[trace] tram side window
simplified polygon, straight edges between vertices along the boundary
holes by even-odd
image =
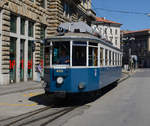
[[[106,48],[105,53],[105,65],[108,65],[108,50]]]
[[[93,47],[89,47],[89,66],[97,66],[98,64],[98,49]]]
[[[116,65],[118,65],[118,54],[116,52]]]
[[[115,53],[115,65],[117,65],[117,53]]]
[[[120,59],[119,58],[120,58],[118,53],[118,66],[120,65]]]
[[[113,53],[112,57],[113,55],[112,60],[114,66],[115,64],[114,53],[113,51]]]
[[[104,65],[103,62],[104,61],[103,54],[104,49],[102,48],[100,48],[100,65],[103,66]]]
[[[52,60],[52,64],[55,65],[69,65],[70,63],[70,42],[53,42],[53,49]]]
[[[120,54],[118,54],[118,64],[120,67]]]
[[[112,58],[111,55],[111,51],[109,51],[109,64],[110,66],[112,61],[111,58]]]
[[[77,46],[73,45],[72,58],[72,66],[86,66],[86,45],[83,44],[83,47],[81,42],[80,46],[76,45]]]
[[[120,53],[120,65],[122,65],[122,55]]]

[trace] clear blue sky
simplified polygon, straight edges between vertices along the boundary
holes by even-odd
[[[141,14],[133,14],[119,13],[108,11],[103,11],[100,9],[94,9],[97,8],[101,8],[115,10],[119,10],[133,12],[142,12],[150,13],[150,0],[92,0],[92,3],[94,7],[92,7],[95,11],[97,15],[97,16],[102,17],[106,17],[106,19],[118,22],[119,23],[123,24],[124,25],[120,28],[123,30],[140,30],[150,28],[150,16],[148,17],[147,15]]]

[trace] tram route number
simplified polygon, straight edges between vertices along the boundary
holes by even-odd
[[[56,70],[56,72],[61,73],[65,72],[62,70]]]

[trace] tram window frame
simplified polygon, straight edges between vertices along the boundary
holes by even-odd
[[[118,55],[118,67],[120,65],[119,62],[120,62],[119,57],[119,52]]]
[[[108,64],[108,49],[105,49],[105,66],[109,65]]]
[[[113,67],[115,64],[115,53],[113,51],[112,63],[113,61]]]
[[[114,64],[116,67],[116,52],[114,52]]]
[[[120,63],[119,56],[119,52],[118,55],[118,66],[120,65],[119,61]]]
[[[94,43],[94,42],[89,42],[89,44],[88,44],[88,66],[92,67],[92,66],[98,66],[98,43]],[[90,53],[92,53],[91,55]],[[95,55],[96,53],[97,55]],[[96,52],[95,52],[96,49]],[[91,51],[93,51],[91,52]]]
[[[100,47],[100,66],[104,66],[104,48]]]
[[[114,54],[114,67],[116,65],[115,62],[115,51]]]
[[[52,62],[52,66],[70,66],[70,41],[52,41],[53,48],[52,49],[52,60],[51,58]],[[63,44],[61,46],[57,45],[53,45],[57,43],[58,44]],[[55,62],[54,60],[55,57]]]
[[[116,65],[118,65],[118,53],[116,53]]]
[[[109,52],[109,65],[111,65],[112,59],[111,61],[112,56],[111,53],[112,53],[110,49]]]
[[[115,53],[115,64],[117,67],[117,53]]]
[[[120,64],[122,67],[122,54],[120,54],[121,59],[120,57],[121,61],[120,59]]]
[[[122,54],[119,54],[120,58],[120,67],[121,65],[121,60],[122,62],[121,55]]]
[[[87,41],[73,41],[72,48],[72,67],[85,67],[87,63]],[[77,52],[80,50],[82,52]]]

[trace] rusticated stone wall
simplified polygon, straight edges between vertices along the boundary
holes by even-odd
[[[87,5],[91,5],[87,3],[85,7],[82,3],[78,4],[75,3],[74,0],[48,0],[46,2],[46,6],[45,8],[41,7],[41,0],[33,0],[36,2],[31,2],[31,0],[1,0],[0,3],[0,11],[2,14],[0,34],[1,34],[0,39],[0,78],[0,85],[9,84],[10,82],[10,69],[9,71],[10,63],[10,36],[11,38],[12,34],[10,31],[10,17],[11,13],[15,14],[18,17],[24,17],[28,20],[34,21],[34,39],[36,42],[35,52],[33,54],[33,80],[37,80],[37,75],[36,68],[40,61],[40,38],[41,24],[45,25],[46,27],[46,37],[51,36],[56,34],[56,31],[59,24],[63,22],[68,22],[82,20],[80,21],[85,21],[90,18],[89,17],[86,13]],[[27,77],[28,71],[27,72],[28,62],[28,36],[25,35],[25,41],[26,39],[25,46],[25,59],[24,64],[25,68],[24,73],[24,81],[28,81]],[[66,1],[71,7],[72,11],[72,15],[69,16],[69,17],[64,14],[64,10],[63,7],[64,1]],[[16,61],[16,82],[20,82],[20,61]],[[20,47],[20,43],[21,37],[20,39],[19,33],[16,33],[17,40],[17,44],[16,47],[18,47],[16,51],[18,53],[19,53]],[[20,54],[17,54],[17,58],[15,59],[19,60]],[[19,21],[20,23],[20,18],[18,18]]]
[[[9,72],[11,71],[9,70],[10,64],[10,22],[10,14],[12,13],[18,16],[24,17],[29,20],[31,20],[35,22],[35,24],[34,29],[35,27],[34,36],[34,40],[36,40],[37,41],[35,49],[35,52],[33,53],[34,57],[33,66],[33,79],[36,80],[36,75],[35,68],[38,63],[39,63],[40,59],[40,36],[40,24],[45,24],[43,25],[47,26],[47,30],[46,37],[49,32],[50,28],[50,26],[48,21],[50,16],[49,9],[40,7],[40,1],[36,0],[34,3],[28,0],[1,0],[0,3],[0,9],[2,13],[2,20],[1,37],[0,41],[1,41],[0,47],[1,45],[0,68],[0,75],[2,79],[0,81],[0,85],[9,84],[10,82]],[[21,62],[15,61],[18,62],[18,68],[16,68],[16,82],[19,82],[20,80],[20,75],[19,68],[20,70],[19,63]],[[27,70],[25,70],[25,79],[23,80],[27,80]],[[50,4],[50,0],[47,0],[47,8]],[[28,67],[27,62],[28,61],[24,61],[26,62],[25,66]],[[28,57],[27,55],[29,54],[25,54],[26,59]],[[18,47],[21,45],[19,44],[20,45],[15,45]],[[19,58],[17,57],[16,59],[18,60]],[[17,49],[16,52],[19,52]],[[27,48],[27,43],[26,46]]]

